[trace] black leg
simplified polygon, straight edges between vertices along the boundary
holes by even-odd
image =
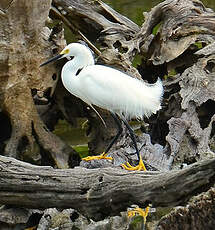
[[[118,129],[118,131],[116,135],[112,140],[108,146],[105,151],[105,153],[109,153],[108,152],[115,142],[116,142],[123,130],[121,124],[121,122],[116,114],[112,113],[111,112],[112,117],[113,117]]]
[[[134,145],[139,162],[140,160],[140,155],[139,151],[137,147],[137,144],[135,134],[133,130],[128,123],[124,118],[121,118],[123,122],[126,126],[128,129],[129,133]]]

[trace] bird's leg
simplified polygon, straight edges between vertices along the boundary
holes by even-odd
[[[129,133],[134,145],[139,162],[140,163],[136,166],[135,167],[130,165],[128,162],[126,164],[122,164],[122,167],[126,169],[126,170],[145,171],[146,171],[146,168],[144,164],[138,148],[137,145],[135,134],[133,130],[128,123],[123,117],[122,120],[128,129]],[[144,230],[145,228],[146,218],[147,218],[149,211],[149,207],[148,205],[145,209],[137,208],[134,209],[129,211],[128,213],[128,217],[131,217],[136,215],[137,214],[138,214],[143,217],[144,221]]]
[[[134,131],[133,130],[126,120],[123,118],[122,119],[123,123],[125,124],[129,132],[131,139],[133,142],[136,152],[138,159],[139,161],[140,159],[140,155],[137,145],[137,143]]]
[[[146,171],[146,168],[144,164],[141,156],[138,149],[136,139],[135,134],[133,130],[128,123],[123,117],[122,119],[123,123],[125,124],[128,129],[131,139],[133,142],[136,152],[139,162],[139,164],[138,165],[134,167],[132,166],[127,162],[126,164],[122,164],[122,167],[128,170],[136,170],[140,171],[141,170]]]
[[[122,127],[121,122],[116,114],[115,114],[111,112],[111,114],[117,126],[118,131],[116,135],[111,141],[105,151],[105,153],[109,153],[108,152],[111,148],[113,145],[117,140],[121,134],[123,130]]]
[[[101,155],[97,156],[89,156],[81,159],[87,161],[94,160],[105,159],[112,160],[112,157],[107,157],[108,152],[111,148],[113,145],[117,140],[122,132],[123,128],[122,130],[121,122],[116,114],[115,114],[111,112],[111,114],[117,126],[118,131],[116,135],[111,141],[106,149]]]

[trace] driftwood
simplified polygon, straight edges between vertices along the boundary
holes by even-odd
[[[197,56],[199,49],[203,48],[208,50],[207,45],[212,46],[215,36],[213,28],[215,27],[214,12],[210,9],[206,8],[200,1],[165,1],[159,4],[148,13],[145,14],[145,21],[137,37],[137,41],[139,42],[141,51],[147,55],[152,64],[158,66],[158,70],[162,71],[169,76],[165,86],[164,104],[167,106],[161,113],[157,121],[157,126],[163,128],[160,132],[154,125],[152,132],[152,140],[159,140],[159,143],[163,138],[165,144],[164,155],[169,155],[169,167],[174,162],[173,167],[180,167],[180,164],[187,163],[189,164],[207,156],[206,155],[214,156],[213,150],[211,150],[209,138],[214,142],[212,127],[214,120],[214,111],[210,112],[215,100],[214,83],[212,75],[214,59],[214,49],[212,49],[205,55]],[[142,73],[147,73],[147,66],[142,69]],[[153,29],[157,26],[157,31],[152,33]],[[211,65],[210,71],[205,70]]]
[[[200,229],[198,230],[205,229],[214,229],[215,219],[214,220],[215,212],[215,189],[214,187],[210,189],[209,188],[208,192],[202,194],[198,196],[186,205],[186,207],[181,207],[177,208],[169,214],[164,217],[160,220],[156,229],[157,230],[162,230],[175,229],[175,230],[182,229],[184,230],[189,229]]]
[[[86,117],[89,122],[89,128],[87,132],[90,137],[89,148],[91,153],[100,153],[116,133],[116,129],[108,112],[99,110],[110,129],[105,129],[93,111],[89,110],[85,104],[71,95],[63,88],[59,80],[59,72],[63,63],[51,65],[44,69],[38,69],[39,64],[59,51],[65,43],[61,24],[51,30],[44,27],[48,12],[51,7],[49,16],[53,19],[61,19],[77,38],[85,41],[97,55],[97,62],[114,66],[138,78],[153,82],[160,76],[163,80],[165,88],[163,107],[157,116],[144,120],[148,125],[140,127],[143,132],[138,139],[138,145],[144,158],[150,165],[159,170],[179,169],[185,164],[190,164],[203,159],[214,157],[215,147],[215,87],[214,83],[215,59],[215,27],[214,12],[206,7],[198,0],[167,0],[159,4],[149,12],[144,14],[145,20],[141,28],[100,1],[76,0],[58,0],[48,1],[5,1],[0,2],[0,45],[1,49],[0,54],[0,104],[1,108],[0,117],[0,149],[3,154],[21,158],[39,164],[49,164],[63,168],[79,164],[80,160],[74,150],[51,132],[59,118],[65,118],[70,124],[75,124],[75,117]],[[150,203],[156,206],[173,206],[183,204],[194,195],[207,190],[214,184],[214,160],[199,162],[180,171],[160,172],[144,172],[130,173],[116,167],[90,170],[82,168],[77,168],[63,171],[51,168],[30,165],[8,158],[0,157],[0,203],[24,206],[45,208],[49,207],[74,208],[87,216],[98,220],[109,215],[115,215],[132,204],[137,204],[143,207]],[[122,163],[119,157],[134,152],[125,128],[121,138],[112,150],[115,162]],[[137,65],[137,69],[132,66],[133,59],[138,56],[142,58]],[[171,226],[172,222],[164,219],[160,226]],[[175,214],[173,220],[180,222],[180,215]],[[96,50],[92,44],[99,44],[101,51]],[[26,14],[17,10],[24,7]],[[214,199],[211,195],[209,202]],[[41,23],[34,23],[35,19]],[[39,148],[35,149],[35,143]]]
[[[214,169],[215,165],[215,159],[205,161],[197,163],[180,171],[171,171],[166,173],[154,172],[129,172],[120,168],[88,169],[78,167],[78,168],[63,170],[46,167],[36,166],[16,160],[12,158],[0,157],[0,203],[3,204],[13,205],[31,208],[47,208],[51,207],[66,208],[74,208],[89,217],[97,220],[109,215],[117,215],[121,211],[125,210],[132,204],[136,204],[141,206],[145,206],[150,203],[156,207],[161,206],[176,206],[184,203],[191,197],[197,193],[205,191],[214,184],[215,173]]]

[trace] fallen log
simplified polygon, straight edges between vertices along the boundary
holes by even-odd
[[[78,167],[71,169],[55,169],[48,166],[36,166],[8,157],[0,156],[0,204],[15,205],[20,207],[35,208],[47,208],[51,207],[62,208],[73,208],[88,217],[98,220],[110,215],[116,215],[131,205],[136,204],[143,207],[150,203],[155,207],[161,206],[162,207],[181,205],[188,201],[188,199],[197,194],[207,190],[215,183],[215,159],[207,160],[196,163],[182,170],[174,170],[167,172],[150,171],[144,172],[129,172],[118,167],[113,167],[98,169],[89,169]]]

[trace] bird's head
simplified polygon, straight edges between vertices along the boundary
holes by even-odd
[[[78,43],[71,43],[68,45],[56,56],[41,64],[40,67],[52,62],[66,57],[66,58],[80,56],[82,54],[84,54],[86,56],[88,54],[92,55],[92,54],[89,48],[82,44]]]

